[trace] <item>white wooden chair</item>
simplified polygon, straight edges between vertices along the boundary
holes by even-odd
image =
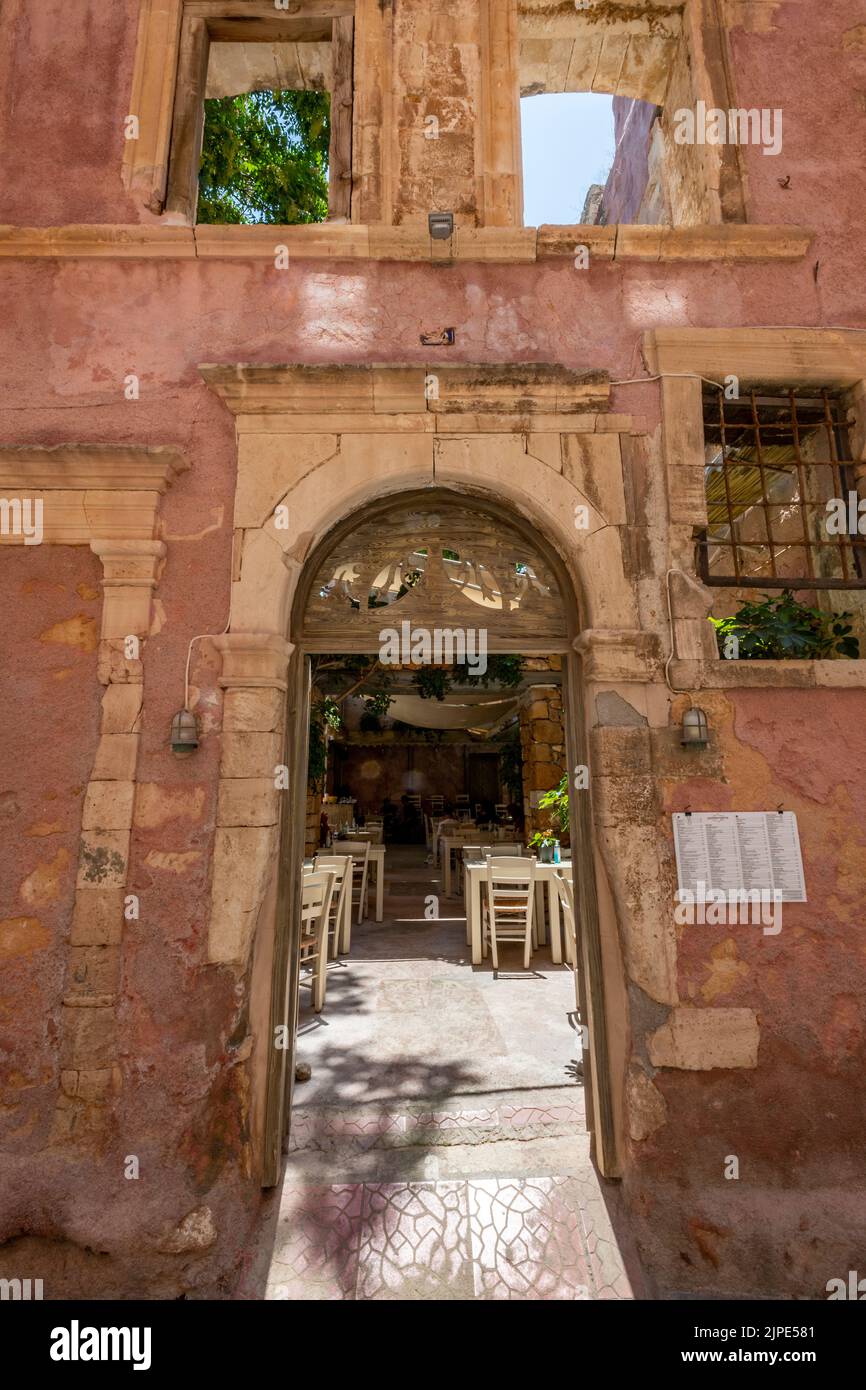
[[[571,880],[559,872],[555,877],[555,884],[559,900],[561,918],[573,969],[575,993],[575,1011],[580,1012],[576,926],[573,884]]]
[[[367,910],[367,900],[370,848],[370,840],[347,840],[340,842],[339,847],[344,854],[351,856],[353,863],[353,871],[351,887],[351,899],[352,907],[357,909],[357,919],[358,925],[363,921]],[[344,949],[349,950],[349,942]]]
[[[487,893],[483,908],[482,935],[484,955],[489,941],[494,969],[498,969],[498,943],[505,941],[522,941],[524,945],[524,968],[529,969],[533,946],[533,918],[536,859],[514,856],[502,857],[497,854],[489,857],[487,863]]]
[[[350,925],[346,918],[351,916],[351,888],[353,868],[353,861],[351,855],[335,856],[318,854],[314,861],[314,872],[331,872],[334,876],[334,886],[330,907],[328,925],[328,957],[332,960],[337,958],[346,938],[350,935],[347,929]]]
[[[469,915],[466,868],[467,863],[489,859],[491,855],[514,857],[523,857],[524,847],[518,843],[497,843],[478,846],[474,845],[464,846],[458,862],[458,871],[467,919],[466,936],[466,944],[471,946],[471,927]],[[486,878],[482,883],[482,895],[486,890]]]
[[[378,818],[373,820],[367,820],[365,828],[370,834],[372,844],[382,844],[384,835],[384,822]]]
[[[493,855],[502,856],[523,857],[523,846],[517,843],[497,843],[480,845],[470,844],[463,845],[457,859],[458,893],[462,893],[465,900],[465,867],[467,863],[487,858]]]
[[[328,922],[334,887],[334,874],[330,871],[305,871],[302,882],[301,905],[300,964],[309,966],[311,973],[306,977],[301,976],[301,983],[311,985],[313,1010],[319,1014],[324,1007],[326,988],[327,966]]]
[[[431,814],[433,815],[442,814],[444,810],[444,796],[432,796],[430,800],[431,806]]]

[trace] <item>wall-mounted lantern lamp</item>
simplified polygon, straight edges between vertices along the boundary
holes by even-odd
[[[689,708],[683,718],[681,744],[687,747],[706,747],[709,742],[709,727],[707,717],[703,710],[696,708]]]
[[[182,709],[173,718],[171,728],[171,747],[173,752],[177,753],[194,751],[199,745],[197,721],[195,715],[187,709]]]
[[[454,229],[454,214],[450,212],[431,212],[428,216],[428,224],[430,236],[434,239],[446,240],[452,237]]]

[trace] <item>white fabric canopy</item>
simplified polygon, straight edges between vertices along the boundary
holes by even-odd
[[[462,694],[457,702],[426,700],[415,694],[399,695],[394,697],[389,711],[389,716],[406,724],[423,728],[449,730],[492,727],[514,712],[517,707],[517,699],[491,700],[488,694]]]

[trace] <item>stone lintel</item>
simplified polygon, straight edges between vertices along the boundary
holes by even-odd
[[[361,414],[391,415],[458,414],[512,416],[591,414],[608,409],[610,382],[605,372],[578,373],[557,365],[540,363],[508,366],[431,364],[415,368],[386,364],[368,366],[348,365],[201,365],[199,369],[206,382],[236,415],[267,414],[350,416]],[[435,392],[428,391],[427,382],[435,377]]]

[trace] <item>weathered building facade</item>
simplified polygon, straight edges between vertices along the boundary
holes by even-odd
[[[843,412],[852,485],[866,498],[866,304],[862,273],[866,187],[866,23],[858,0],[702,0],[571,3],[500,0],[7,0],[2,13],[2,275],[0,496],[43,504],[40,544],[4,512],[0,1043],[4,1077],[0,1226],[5,1270],[26,1272],[37,1258],[55,1294],[232,1295],[262,1194],[279,1177],[287,1058],[271,1047],[274,1025],[291,1014],[291,869],[304,833],[303,674],[311,580],[347,529],[400,498],[460,502],[524,528],[556,565],[569,620],[557,649],[568,665],[566,752],[590,783],[574,795],[595,1161],[624,1206],[654,1287],[823,1297],[827,1281],[856,1268],[863,1251],[866,661],[723,661],[707,614],[725,612],[695,550],[707,527],[705,385],[730,381],[767,397],[805,390]],[[257,85],[277,51],[287,85],[323,82],[335,95],[332,219],[318,226],[196,226],[195,194],[203,96]],[[783,931],[675,925],[674,811],[796,811],[809,901],[786,907]],[[520,93],[590,90],[658,106],[621,145],[611,207],[629,207],[640,223],[530,228],[522,226]],[[784,113],[784,146],[770,157],[758,142],[677,142],[675,112],[738,108]],[[198,719],[201,746],[191,755],[171,751],[171,719],[186,702]],[[682,715],[696,704],[709,718],[709,747],[682,748]],[[453,212],[453,234],[431,238],[429,212]],[[860,621],[860,592],[830,600]],[[289,767],[289,790],[274,786],[275,766]]]

